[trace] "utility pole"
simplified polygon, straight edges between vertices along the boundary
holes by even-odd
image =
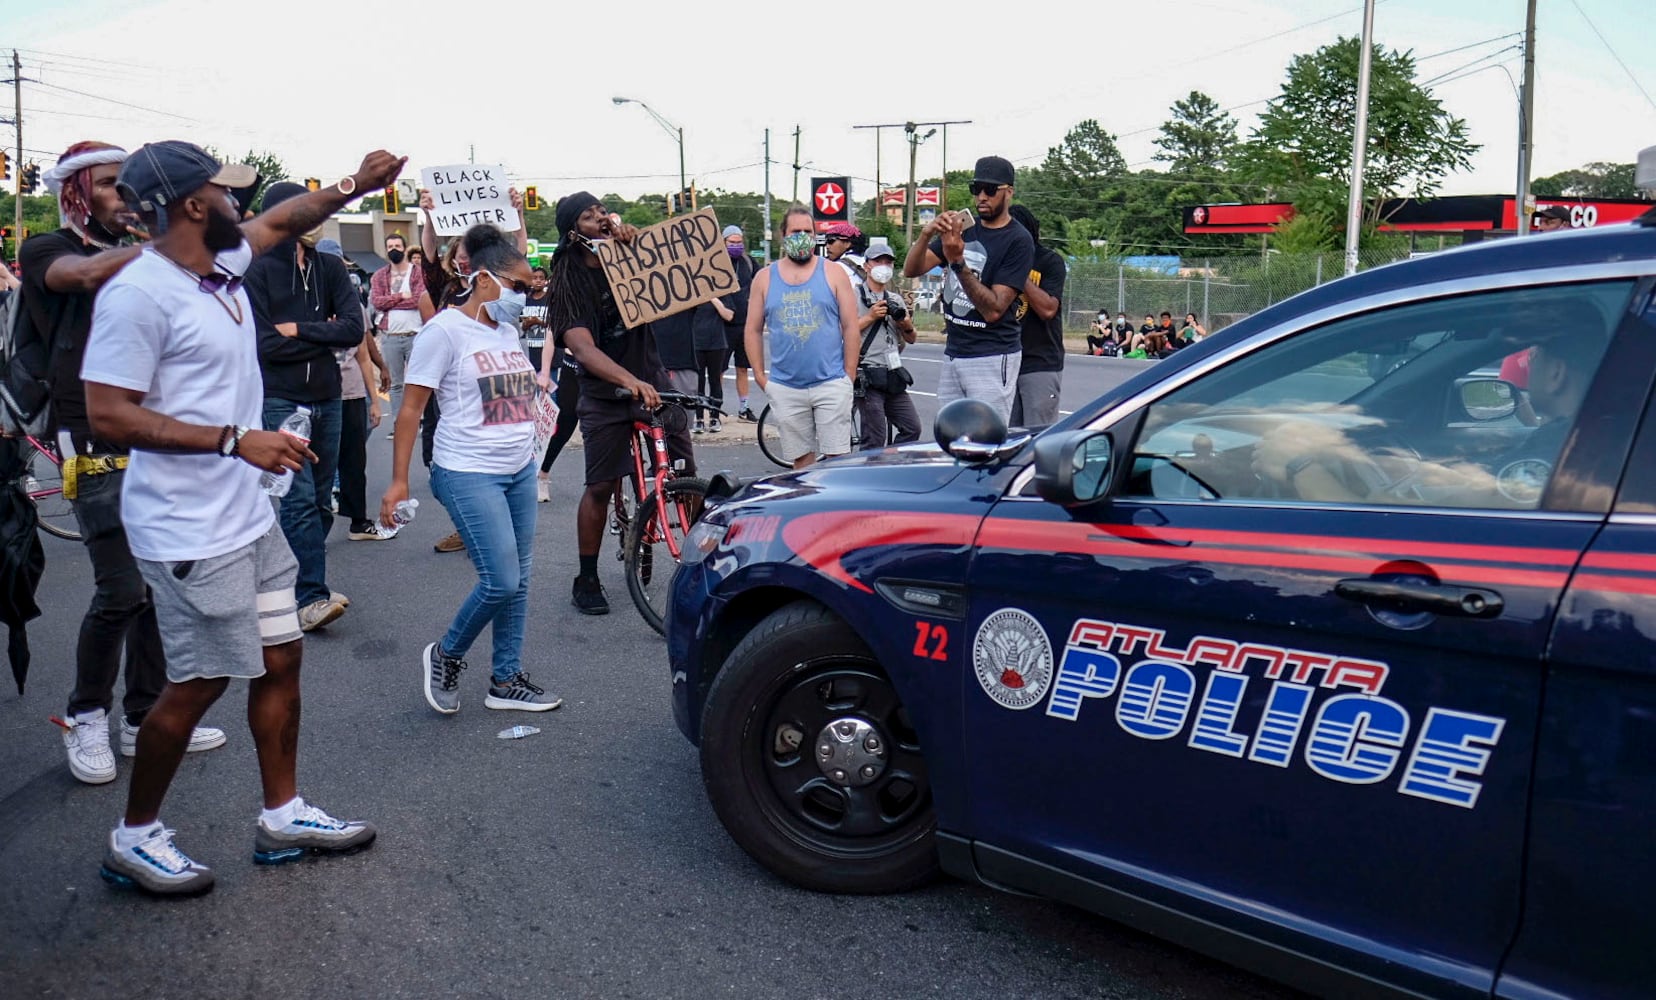
[[[22,80],[19,53],[14,48],[13,57],[14,113],[14,124],[16,132],[16,156],[14,162],[15,179],[16,185],[14,203],[14,233],[20,247],[22,236],[22,193],[24,164],[23,159],[23,125],[21,87]]]
[[[1529,207],[1532,164],[1532,140],[1535,76],[1535,44],[1536,0],[1528,0],[1523,55],[1523,81],[1520,99],[1518,170],[1515,211],[1518,235],[1523,236],[1529,232],[1531,215]]]
[[[764,216],[762,229],[764,262],[768,265],[771,260],[771,226],[772,212],[770,178],[770,166],[772,161],[770,153],[770,129],[766,127],[765,131],[764,210]]]
[[[888,128],[903,128],[910,146],[910,165],[905,220],[907,238],[912,241],[913,217],[915,213],[916,169],[917,145],[937,133],[937,127],[922,135],[918,135],[918,129],[923,126],[941,126],[944,130],[944,188],[941,194],[946,195],[946,129],[949,124],[970,124],[970,120],[915,122],[857,125],[853,128],[875,129],[877,141],[876,185],[879,189],[879,131]],[[946,200],[941,200],[939,210],[946,208]],[[875,201],[878,206],[878,193]]]
[[[1353,143],[1352,170],[1348,206],[1344,273],[1349,276],[1356,273],[1358,266],[1358,255],[1363,203],[1363,187],[1368,129],[1368,113],[1373,41],[1373,27],[1375,0],[1365,0],[1363,29],[1361,39],[1362,46],[1356,100],[1356,119]]]
[[[792,202],[798,204],[798,197],[799,175],[802,166],[799,161],[800,153],[800,146],[801,128],[797,124],[794,131],[795,147],[792,166],[793,170],[793,181]]]

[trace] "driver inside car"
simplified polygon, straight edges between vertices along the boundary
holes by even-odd
[[[1604,339],[1580,332],[1537,341],[1530,350],[1528,398],[1538,423],[1516,446],[1483,462],[1435,462],[1416,459],[1400,462],[1395,455],[1373,453],[1354,442],[1341,428],[1308,421],[1287,421],[1264,434],[1254,449],[1253,470],[1263,480],[1279,488],[1282,495],[1320,502],[1374,502],[1420,504],[1449,501],[1449,505],[1536,508],[1605,348]]]

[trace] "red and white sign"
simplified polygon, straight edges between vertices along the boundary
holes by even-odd
[[[1566,208],[1570,212],[1569,228],[1591,228],[1596,226],[1629,221],[1638,218],[1654,206],[1649,203],[1600,202],[1539,198],[1535,202],[1535,213],[1556,206]],[[1517,227],[1516,199],[1507,199],[1503,206],[1503,228],[1514,231]]]
[[[1192,216],[1193,222],[1198,225],[1204,224],[1207,219],[1207,211],[1205,207],[1199,206],[1193,209]]]
[[[907,198],[906,188],[899,187],[883,189],[880,194],[880,206],[902,206],[906,204]]]
[[[941,206],[941,188],[936,186],[927,186],[925,187],[916,187],[915,206]]]
[[[832,182],[826,182],[817,187],[815,194],[815,199],[818,211],[821,215],[839,215],[843,210],[845,192],[839,185]]]

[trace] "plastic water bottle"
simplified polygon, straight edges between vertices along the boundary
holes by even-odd
[[[504,739],[520,739],[532,735],[537,734],[541,731],[538,727],[527,725],[517,725],[506,729],[504,729],[497,734],[497,738]]]
[[[410,498],[396,504],[393,511],[392,520],[394,524],[400,528],[412,522],[415,518],[419,504],[418,499]]]
[[[300,405],[279,427],[279,431],[296,439],[303,445],[308,445],[311,433],[310,408]],[[284,497],[291,489],[293,478],[291,471],[284,469],[279,475],[267,471],[261,474],[260,487],[267,494],[273,497]]]

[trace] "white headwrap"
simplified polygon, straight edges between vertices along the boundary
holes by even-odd
[[[104,148],[85,152],[60,160],[42,175],[42,179],[47,190],[58,197],[61,224],[72,225],[74,221],[63,208],[62,197],[64,182],[81,170],[100,165],[123,163],[129,154],[125,150],[117,148]]]

